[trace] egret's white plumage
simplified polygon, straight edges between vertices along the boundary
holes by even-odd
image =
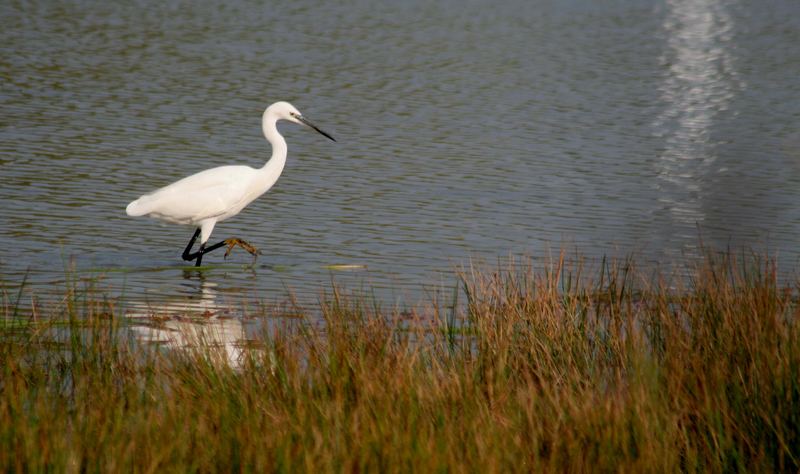
[[[275,126],[280,119],[309,126],[333,141],[332,137],[315,126],[301,115],[295,107],[286,102],[275,102],[264,111],[262,119],[262,131],[272,147],[272,156],[263,167],[257,169],[247,166],[222,166],[199,172],[136,199],[127,206],[126,211],[129,216],[148,216],[171,223],[193,225],[200,229],[201,245],[205,245],[217,223],[236,215],[246,206],[273,186],[279,177],[285,165],[287,154],[287,143]]]

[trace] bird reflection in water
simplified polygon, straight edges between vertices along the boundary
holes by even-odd
[[[198,295],[152,303],[143,302],[130,304],[126,317],[133,323],[130,328],[137,340],[150,344],[158,344],[169,349],[209,358],[216,365],[226,365],[235,369],[242,369],[248,349],[246,333],[241,319],[236,315],[231,314],[230,308],[220,305],[217,301],[216,284],[205,280],[201,275],[199,279]]]

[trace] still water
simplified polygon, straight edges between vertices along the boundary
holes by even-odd
[[[800,6],[795,0],[625,0],[384,2],[171,2],[41,1],[2,1],[0,12],[0,284],[10,296],[26,274],[30,291],[41,298],[62,295],[65,269],[75,267],[81,277],[92,276],[113,296],[124,295],[133,304],[171,305],[184,298],[230,305],[285,301],[290,293],[302,301],[315,301],[332,279],[350,288],[372,289],[387,304],[415,304],[433,288],[453,286],[453,269],[473,259],[490,262],[513,255],[543,256],[564,247],[594,260],[604,255],[635,255],[640,262],[668,264],[695,254],[700,239],[710,247],[770,251],[787,273],[795,272],[800,262]],[[288,100],[339,141],[335,143],[291,123],[280,126],[289,144],[288,164],[276,186],[235,218],[217,225],[212,241],[236,235],[257,245],[265,253],[255,262],[239,249],[225,262],[220,252],[205,256],[212,269],[201,274],[185,270],[179,255],[194,230],[125,216],[125,205],[139,195],[200,170],[224,164],[262,165],[271,153],[259,127],[262,110],[276,100]],[[330,265],[353,265],[348,272]]]

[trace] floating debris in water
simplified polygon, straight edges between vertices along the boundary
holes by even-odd
[[[338,271],[355,270],[366,270],[368,265],[362,264],[332,264],[330,265],[325,265],[324,268],[326,269]]]

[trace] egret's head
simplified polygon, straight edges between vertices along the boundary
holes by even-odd
[[[294,106],[287,102],[282,101],[272,104],[267,111],[273,113],[279,120],[281,119],[307,126],[333,141],[336,141],[331,135],[323,131],[312,123],[301,114]]]

